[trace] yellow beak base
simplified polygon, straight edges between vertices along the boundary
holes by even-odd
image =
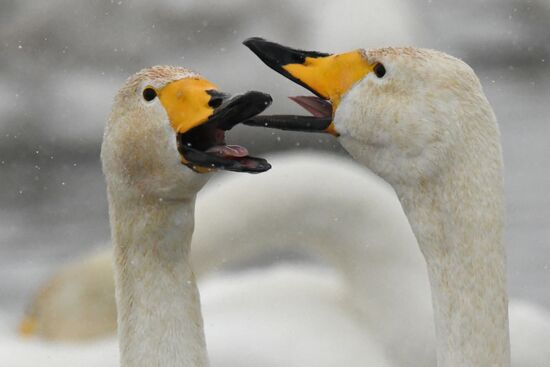
[[[216,85],[203,78],[197,77],[195,78],[188,78],[175,81],[168,84],[157,92],[159,98],[167,113],[173,129],[178,133],[184,133],[206,122],[210,116],[214,114],[214,107],[210,105],[211,99],[210,91],[214,91],[219,89]]]
[[[338,106],[343,95],[358,81],[364,78],[364,76],[373,70],[373,66],[364,59],[361,51],[357,50],[347,53],[314,58],[315,57],[306,57],[303,63],[299,64],[291,64],[283,65],[282,68],[295,78],[299,80],[322,97],[331,101],[334,109]]]

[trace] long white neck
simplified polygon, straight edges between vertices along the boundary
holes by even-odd
[[[202,367],[208,365],[204,336],[199,296],[189,261],[190,242],[194,224],[194,198],[182,201],[167,201],[143,198],[139,200],[124,199],[114,191],[109,189],[109,201],[111,228],[116,260],[115,265],[116,294],[121,367],[157,366],[162,367]]]
[[[436,327],[438,365],[444,367],[473,366],[477,367],[492,366],[506,367],[510,365],[507,295],[505,273],[505,253],[502,242],[503,220],[502,169],[499,135],[496,123],[472,119],[471,123],[479,126],[465,126],[463,139],[450,158],[450,169],[436,177],[421,180],[413,185],[394,183],[396,189],[427,263],[432,292]],[[488,119],[493,115],[487,111]]]

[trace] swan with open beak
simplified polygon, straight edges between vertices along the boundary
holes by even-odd
[[[244,44],[260,58],[267,66],[314,93],[317,96],[296,96],[290,98],[314,116],[285,115],[257,116],[244,122],[247,125],[269,127],[285,130],[315,132],[325,132],[338,136],[333,121],[334,113],[342,98],[353,85],[365,77],[368,73],[373,72],[378,75],[384,72],[382,64],[375,63],[371,64],[367,61],[364,50],[357,50],[337,55],[312,51],[299,50],[277,44],[257,37],[245,40]]]
[[[134,108],[136,116],[130,124],[134,128],[133,138],[137,135],[138,121],[148,126],[159,119],[159,125],[171,126],[169,134],[175,134],[177,148],[182,163],[196,172],[203,173],[218,169],[231,171],[257,173],[268,170],[271,166],[264,159],[249,156],[246,148],[236,145],[226,145],[225,140],[225,133],[239,123],[258,114],[267,108],[272,102],[271,96],[262,92],[252,91],[234,96],[221,92],[216,85],[200,75],[184,68],[168,66],[157,66],[144,70],[130,78],[128,86],[116,97]],[[122,111],[120,115],[127,116],[126,111]]]

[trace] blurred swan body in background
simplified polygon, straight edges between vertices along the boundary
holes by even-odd
[[[335,312],[335,309],[349,309],[348,299],[337,276],[326,269],[313,266],[286,265],[230,275],[220,275],[199,283],[208,354],[211,366],[246,366],[261,365],[271,367],[289,366],[300,367],[314,362],[323,367],[330,367],[344,363],[351,365],[357,364],[358,356],[377,366],[392,367],[375,341],[356,321],[353,312]],[[12,330],[3,330],[0,339],[0,362],[4,365],[14,367],[78,365],[84,367],[100,366],[111,367],[118,366],[118,348],[114,335],[93,340],[65,342],[34,339],[25,340],[15,336]]]
[[[361,364],[367,354],[376,355],[377,344],[396,366],[435,365],[433,325],[428,281],[424,263],[404,214],[391,187],[351,160],[323,154],[293,153],[271,157],[274,169],[259,176],[231,176],[212,182],[197,199],[195,231],[192,248],[192,263],[199,280],[209,354],[213,366],[226,366],[229,361],[241,365],[263,364],[270,366]],[[51,340],[82,340],[111,335],[116,329],[110,251],[103,251],[68,266],[51,279],[39,294],[30,309],[35,335]],[[510,306],[513,365],[538,367],[546,364],[550,357],[543,341],[550,337],[550,319],[546,311],[525,302],[512,302]],[[314,266],[296,263],[239,272],[216,272],[225,264],[234,265],[245,260],[256,260],[274,249],[296,251],[319,259],[326,266]],[[29,343],[18,342],[22,351]],[[48,343],[41,348],[52,353]],[[223,246],[230,238],[233,246]]]
[[[306,154],[288,169],[284,166],[296,159],[292,157],[275,158],[280,164],[272,169],[280,173],[279,185],[284,182],[288,189],[272,192],[273,185],[267,180],[256,181],[264,174],[242,181],[235,176],[212,182],[197,199],[196,220],[194,243],[209,243],[192,250],[192,262],[199,281],[209,357],[213,366],[233,365],[248,360],[250,364],[299,366],[312,363],[328,367],[343,363],[351,364],[358,356],[380,366],[388,365],[376,336],[357,322],[353,305],[341,276],[324,268],[288,265],[267,270],[248,271],[238,274],[224,273],[212,278],[206,277],[221,265],[261,255],[272,242],[263,243],[264,236],[272,237],[276,248],[306,248],[324,237],[326,248],[330,248],[338,236],[326,237],[329,230],[319,223],[317,238],[306,245],[297,242],[293,229],[281,230],[294,211],[297,201],[312,184],[322,178],[319,165],[336,164],[336,175],[327,181],[328,186],[354,177],[366,185],[371,179],[349,161],[324,155],[318,161],[318,165],[308,163],[306,173],[319,172],[313,176],[306,174],[303,178],[296,173],[303,172],[303,162],[313,156]],[[112,285],[93,283],[98,272],[104,274],[111,261],[109,252],[97,254],[67,267],[39,295],[31,313],[35,321],[34,329],[55,333],[56,326],[68,321],[62,330],[75,338],[81,331],[88,340],[91,336],[90,330],[82,331],[84,325],[102,325],[92,320],[103,317],[98,308],[78,306],[82,303],[92,303],[88,296],[108,289]],[[310,216],[309,220],[340,220],[345,228],[347,204],[317,214],[322,216],[315,218]],[[277,198],[278,210],[271,206],[270,215],[266,212],[265,198]],[[308,205],[311,212],[303,211],[304,215],[313,215],[326,204]],[[78,310],[91,311],[87,316],[81,315],[80,320],[88,319],[86,324],[72,322],[79,319]],[[86,289],[76,294],[65,290],[78,288],[74,282],[84,284]],[[219,247],[229,242],[236,244],[221,252]],[[307,236],[308,224],[303,222],[302,233]],[[302,205],[311,199],[301,197]],[[240,227],[231,221],[247,223]],[[342,195],[338,193],[332,198],[337,201]],[[43,352],[48,353],[47,345],[42,345]],[[251,228],[262,235],[252,235]],[[283,221],[275,224],[272,220],[278,218]],[[66,334],[55,338],[69,339]],[[65,296],[75,294],[74,300]],[[225,205],[220,211],[214,207]],[[70,320],[62,320],[71,313]],[[42,321],[50,325],[42,328]],[[78,329],[70,331],[71,324]],[[27,351],[23,357],[34,354]],[[107,294],[100,299],[109,299]]]

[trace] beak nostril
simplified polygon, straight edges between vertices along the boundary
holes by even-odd
[[[207,92],[211,97],[209,103],[208,103],[210,107],[216,108],[220,106],[225,100],[229,98],[229,95],[225,93],[212,89],[213,90],[208,90]]]

